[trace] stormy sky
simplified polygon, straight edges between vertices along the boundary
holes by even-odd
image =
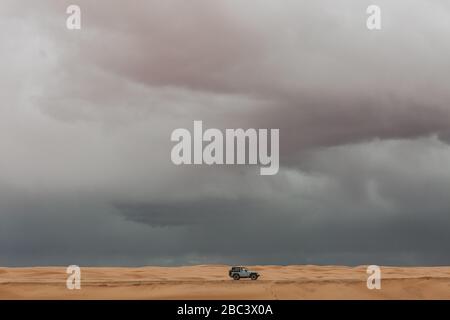
[[[146,1],[45,1],[1,0],[0,9],[0,266],[68,265],[123,266],[221,263],[230,264],[346,264],[433,265],[450,264],[450,41],[450,3],[445,0],[242,1],[238,0]],[[194,120],[201,120],[208,128],[280,128],[280,172],[273,176],[259,176],[259,166],[175,166],[170,159],[170,133],[177,128],[192,129]],[[378,3],[382,12],[382,30],[369,32],[366,27],[366,7]],[[78,3],[82,13],[82,30],[66,30],[66,7]]]

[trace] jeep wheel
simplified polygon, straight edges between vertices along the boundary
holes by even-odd
[[[234,280],[239,280],[240,279],[240,275],[238,274],[234,274],[233,277]]]
[[[256,274],[252,274],[251,276],[251,280],[257,280],[258,276]]]

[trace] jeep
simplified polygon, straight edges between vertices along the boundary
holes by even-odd
[[[256,272],[255,271],[251,271],[244,267],[232,267],[229,271],[229,276],[233,278],[234,280],[238,280],[241,278],[249,278],[252,280],[257,280],[260,275]]]

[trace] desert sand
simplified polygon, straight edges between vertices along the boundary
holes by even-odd
[[[81,290],[67,290],[66,285],[66,267],[0,268],[0,299],[450,299],[450,267],[382,267],[381,290],[369,290],[366,285],[367,275],[365,266],[354,267],[301,265],[283,266],[247,266],[251,269],[259,272],[262,276],[256,281],[245,279],[234,281],[228,277],[229,266],[221,265],[199,265],[195,266],[173,267],[107,268],[81,267]]]

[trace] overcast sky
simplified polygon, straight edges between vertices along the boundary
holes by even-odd
[[[45,1],[1,0],[0,5],[0,266],[69,265],[115,265],[122,266],[220,263],[231,264],[346,264],[435,265],[450,264],[450,3],[446,0],[241,1],[236,0],[146,1]],[[170,159],[172,130],[182,127],[192,130],[194,120],[202,120],[206,128],[280,128],[280,172],[274,176],[260,176],[256,166],[175,166]],[[382,12],[382,31],[369,31],[366,27],[366,7],[378,3]],[[82,30],[66,30],[67,5],[78,4],[82,12]]]

